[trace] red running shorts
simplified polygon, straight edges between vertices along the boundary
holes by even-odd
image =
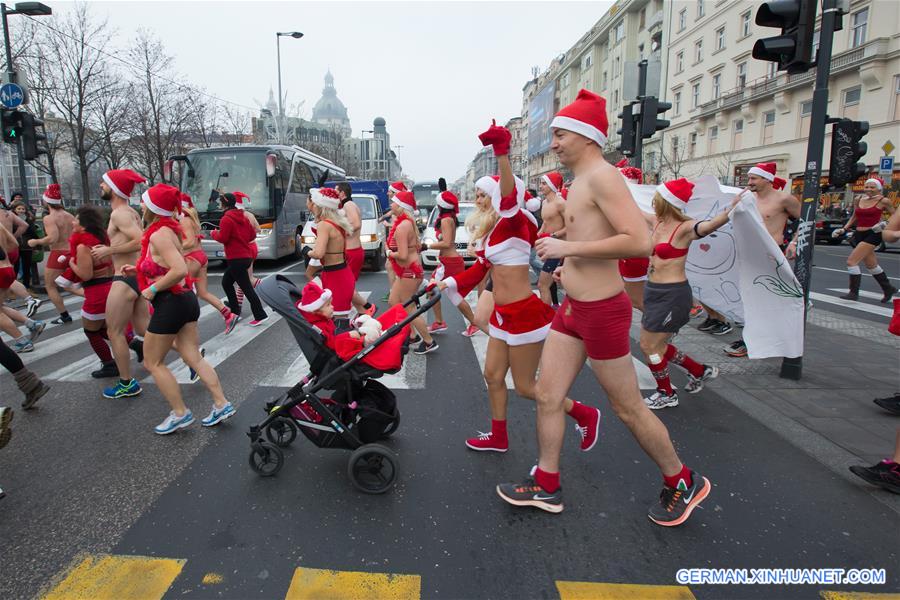
[[[601,300],[585,302],[566,297],[553,320],[551,328],[563,334],[582,340],[589,358],[596,360],[609,360],[621,357],[630,353],[630,343],[629,332],[632,319],[632,305],[626,293],[623,291],[615,296]]]

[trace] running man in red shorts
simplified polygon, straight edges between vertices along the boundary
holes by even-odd
[[[542,365],[536,386],[538,436],[541,456],[532,476],[521,483],[504,483],[497,487],[498,494],[511,505],[536,507],[556,514],[563,510],[559,461],[565,426],[564,400],[586,358],[616,413],[663,473],[664,485],[659,501],[650,506],[649,518],[659,525],[674,526],[683,523],[699,503],[707,497],[712,486],[706,478],[684,466],[678,458],[666,428],[643,402],[630,352],[631,305],[616,267],[619,257],[649,256],[651,248],[650,235],[645,221],[620,174],[602,156],[608,128],[605,98],[582,89],[574,102],[561,110],[552,122],[552,149],[575,176],[568,195],[566,215],[567,240],[544,238],[536,242],[540,258],[565,258],[561,278],[568,295],[557,314],[543,348]]]

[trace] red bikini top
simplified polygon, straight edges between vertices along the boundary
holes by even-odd
[[[856,207],[855,212],[858,227],[871,227],[877,224],[881,220],[882,212],[879,201],[873,206],[868,208]]]
[[[671,242],[678,230],[684,222],[681,222],[673,231],[667,242],[656,244],[654,247],[651,255],[655,255],[664,260],[674,259],[686,256],[688,253],[689,248],[679,248],[672,245]],[[659,223],[654,230],[659,227]]]
[[[181,240],[183,232],[178,222],[169,217],[158,217],[144,232],[141,244],[141,255],[136,267],[140,290],[146,289],[152,283],[149,279],[157,279],[168,273],[169,269],[160,265],[154,261],[150,252],[150,238],[155,232],[164,227],[169,227]],[[166,290],[175,294],[182,293],[190,289],[179,283]],[[191,282],[186,279],[185,284],[190,286]]]
[[[390,250],[394,251],[398,251],[398,246],[395,237],[396,231],[401,223],[407,220],[412,221],[405,213],[401,213],[394,221],[387,239],[387,245]],[[416,249],[418,246],[410,246],[409,249]]]

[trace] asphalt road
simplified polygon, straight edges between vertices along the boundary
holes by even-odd
[[[457,335],[464,325],[457,311],[444,307],[451,330],[440,337],[441,349],[425,357],[409,357],[403,376],[391,379],[404,419],[389,445],[401,459],[401,476],[396,488],[382,496],[356,493],[346,475],[348,451],[317,449],[301,437],[286,452],[286,467],[274,478],[262,479],[249,469],[247,427],[263,418],[263,404],[283,390],[296,368],[297,346],[283,321],[257,333],[243,324],[225,339],[215,312],[200,320],[201,339],[220,361],[217,368],[230,401],[237,403],[237,416],[211,431],[197,425],[168,437],[155,436],[151,429],[169,410],[155,386],[148,382],[141,397],[119,401],[103,400],[98,382],[86,380],[77,364],[91,354],[85,343],[70,343],[79,333],[77,323],[48,330],[27,362],[41,375],[56,374],[51,393],[30,413],[17,412],[12,443],[0,453],[0,483],[9,495],[0,504],[0,598],[30,598],[52,590],[86,555],[145,556],[176,559],[181,570],[162,589],[166,598],[285,598],[297,568],[418,576],[422,598],[559,598],[561,581],[674,586],[676,570],[689,567],[756,568],[886,568],[886,586],[690,586],[695,598],[816,598],[821,590],[900,591],[899,516],[865,490],[836,475],[708,389],[662,416],[685,463],[709,477],[714,486],[710,497],[683,527],[665,530],[648,521],[645,513],[661,488],[658,473],[611,410],[589,372],[582,372],[571,395],[603,410],[602,443],[582,454],[570,429],[564,447],[564,513],[557,515],[510,507],[495,496],[496,483],[524,477],[535,461],[534,406],[513,398],[510,419],[511,451],[504,455],[481,455],[465,449],[464,439],[490,426],[476,349],[481,341]],[[840,269],[849,247],[833,248],[817,246],[814,291],[846,286],[846,275],[828,269]],[[200,385],[183,386],[186,401],[199,419],[209,410],[210,399]],[[384,274],[366,273],[359,284],[378,301],[387,287]],[[19,404],[12,378],[0,374],[1,402]],[[281,262],[263,266],[266,273],[281,270],[299,282],[302,266]],[[886,271],[897,277],[897,255],[881,256]],[[867,319],[865,310],[828,306]]]

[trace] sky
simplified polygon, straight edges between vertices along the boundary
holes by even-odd
[[[305,100],[304,118],[310,118],[312,107],[321,95],[325,73],[330,67],[339,98],[345,103],[355,137],[377,117],[383,117],[405,173],[417,180],[460,177],[480,146],[477,136],[495,117],[499,123],[521,114],[522,90],[535,65],[544,71],[554,58],[572,46],[606,11],[613,2],[237,2],[136,2],[88,2],[94,15],[106,18],[118,32],[111,45],[123,47],[139,26],[156,32],[176,61],[176,68],[187,80],[203,86],[215,96],[253,108],[267,101],[270,87],[277,91],[276,31],[302,31],[303,39],[281,38],[282,84],[290,105]],[[59,15],[72,9],[72,3],[43,0]]]

